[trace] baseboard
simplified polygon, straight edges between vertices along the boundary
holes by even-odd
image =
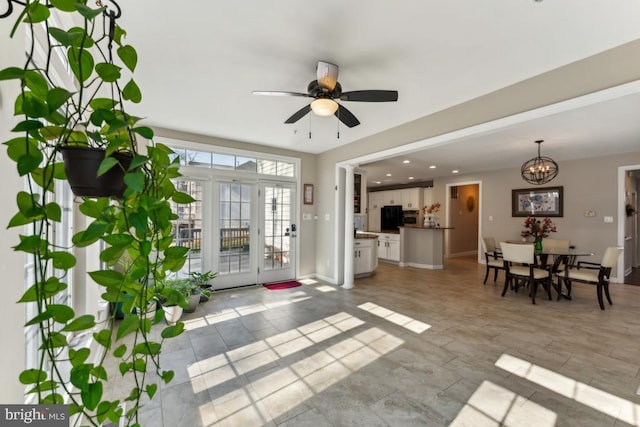
[[[333,278],[319,274],[315,274],[313,277],[317,278],[324,281],[334,285],[338,285],[338,282]]]

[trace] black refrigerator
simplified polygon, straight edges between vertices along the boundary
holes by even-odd
[[[403,226],[403,207],[400,205],[389,205],[381,207],[381,231],[397,231],[399,226]]]

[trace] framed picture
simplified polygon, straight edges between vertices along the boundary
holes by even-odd
[[[563,217],[563,186],[556,187],[535,188],[523,189],[516,189],[512,190],[512,217],[518,217],[536,216],[547,217]]]
[[[313,184],[304,184],[304,204],[312,205],[314,201],[313,196]]]

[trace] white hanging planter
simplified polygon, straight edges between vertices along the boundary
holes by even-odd
[[[179,321],[181,317],[183,312],[183,308],[177,305],[173,306],[163,306],[165,317],[166,322],[170,325],[174,325]]]

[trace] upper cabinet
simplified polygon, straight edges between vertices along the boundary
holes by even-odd
[[[401,190],[401,198],[402,202],[403,210],[419,210],[422,206],[422,188],[408,188]]]

